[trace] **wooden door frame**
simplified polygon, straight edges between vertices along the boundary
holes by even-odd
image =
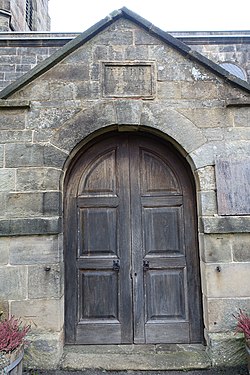
[[[66,224],[69,220],[74,223],[76,220],[74,213],[75,211],[74,206],[69,204],[70,198],[66,199],[66,196],[70,196],[72,193],[71,189],[68,189],[71,174],[78,160],[81,158],[83,154],[87,153],[89,148],[96,142],[105,138],[110,138],[114,135],[119,135],[119,132],[112,131],[97,136],[84,144],[84,146],[79,149],[71,160],[65,175],[64,186],[64,257],[64,261],[70,262],[74,260],[74,257],[69,257],[67,252],[69,237],[66,229]],[[199,250],[197,212],[197,204],[195,180],[189,164],[176,147],[169,141],[158,135],[153,134],[150,132],[143,132],[143,134],[149,138],[151,137],[157,141],[162,143],[171,148],[182,161],[187,169],[190,181],[192,185],[194,197],[193,198],[196,203],[195,207],[196,227],[194,233],[196,246],[197,265],[199,265]],[[76,275],[69,274],[67,273],[69,268],[65,267],[65,335],[67,338],[67,344],[74,343],[74,337],[68,331],[74,331],[73,327],[75,322],[76,310],[74,313],[74,319],[66,321],[68,316],[66,298],[68,295],[68,301],[70,301],[67,291],[67,279],[74,277],[75,282],[74,289],[77,290],[77,280]],[[202,300],[201,277],[201,272],[200,267],[197,271],[199,280],[200,302],[201,320],[201,324],[203,328],[203,307]],[[135,132],[129,132],[132,134]]]

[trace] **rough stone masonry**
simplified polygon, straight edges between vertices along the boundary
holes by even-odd
[[[179,154],[186,159],[192,172],[196,187],[197,215],[201,286],[204,327],[204,338],[213,366],[241,364],[245,359],[242,340],[234,335],[235,320],[232,315],[240,308],[250,309],[249,277],[250,265],[249,249],[250,207],[249,200],[250,166],[250,87],[248,83],[233,76],[210,60],[192,50],[185,44],[156,28],[127,9],[113,13],[92,29],[70,41],[1,92],[0,153],[0,287],[1,309],[15,315],[20,316],[32,325],[31,343],[26,362],[34,368],[56,368],[59,363],[64,349],[64,295],[66,286],[64,278],[64,257],[67,246],[64,240],[66,218],[64,204],[66,192],[64,183],[74,160],[89,141],[102,134],[107,136],[109,132],[143,132],[171,142]]]

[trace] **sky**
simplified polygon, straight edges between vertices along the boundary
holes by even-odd
[[[143,17],[158,27],[165,31],[206,31],[239,30],[250,30],[250,0],[168,0],[49,0],[49,11],[51,19],[51,31],[58,32],[80,32],[84,31],[97,22],[105,17],[113,11],[124,6]]]

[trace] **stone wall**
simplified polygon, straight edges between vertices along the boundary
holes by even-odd
[[[26,0],[17,0],[13,1],[7,0],[0,0],[0,31],[29,31],[30,28],[26,21]],[[32,25],[31,30],[36,31],[40,30],[45,31],[50,29],[50,18],[48,12],[48,0],[32,0]]]
[[[159,37],[154,37],[133,22],[120,18],[86,41],[80,41],[49,65],[43,64],[43,74],[36,73],[36,79],[31,80],[18,89],[7,94],[8,99],[0,102],[1,117],[0,130],[0,206],[0,245],[3,250],[0,262],[0,285],[1,305],[12,314],[18,314],[32,324],[32,344],[29,350],[28,359],[30,366],[49,368],[57,366],[63,349],[64,306],[63,245],[63,180],[73,157],[89,139],[98,134],[114,131],[146,131],[170,140],[188,161],[196,179],[201,275],[204,317],[204,334],[214,365],[236,365],[244,360],[243,343],[236,340],[234,334],[235,321],[232,316],[241,307],[250,309],[249,280],[250,264],[248,243],[249,239],[250,212],[243,215],[235,213],[228,215],[218,212],[218,203],[216,169],[219,165],[218,160],[235,158],[243,164],[250,161],[250,143],[249,120],[250,116],[249,97],[250,89],[230,81],[200,60],[179,51],[177,47]],[[105,97],[103,90],[103,61],[121,64],[153,60],[156,66],[155,83],[156,90],[150,98]],[[42,46],[34,54],[45,56]],[[242,184],[247,186],[247,177],[242,176]],[[233,184],[235,180],[233,175],[228,178]],[[238,197],[243,190],[237,190]]]
[[[79,34],[73,33],[16,33],[0,33],[0,89],[2,89],[15,80],[27,72],[41,61],[45,59]],[[214,35],[213,32],[207,33],[198,33],[192,32],[188,33],[174,32],[170,34],[189,45],[193,49],[217,63],[228,62],[234,63],[244,69],[247,75],[247,81],[250,82],[250,32],[238,32],[236,36],[234,32],[225,32]]]

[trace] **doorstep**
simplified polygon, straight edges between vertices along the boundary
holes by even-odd
[[[211,367],[211,361],[206,351],[206,347],[200,344],[159,344],[155,345],[65,345],[60,367],[62,369],[73,370],[96,369],[101,369],[110,371],[133,370],[177,370],[200,369],[206,369]]]

